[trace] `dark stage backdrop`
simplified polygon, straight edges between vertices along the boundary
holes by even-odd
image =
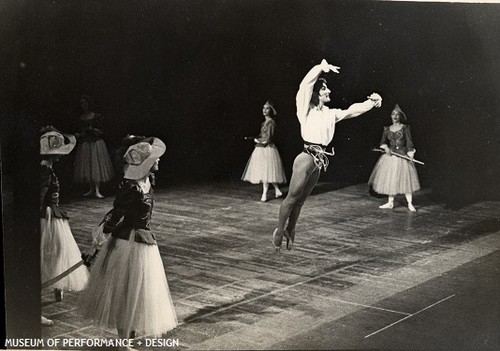
[[[168,150],[162,161],[159,184],[239,179],[254,145],[242,137],[257,135],[262,119],[262,105],[269,98],[275,101],[279,112],[277,143],[289,177],[293,160],[301,148],[299,125],[295,115],[295,94],[301,80],[308,70],[324,58],[341,68],[341,74],[326,75],[333,92],[331,106],[345,108],[375,91],[384,97],[383,107],[361,117],[339,123],[333,143],[337,153],[322,180],[343,185],[366,182],[378,155],[370,151],[379,141],[383,126],[390,123],[389,115],[395,103],[399,103],[409,118],[419,159],[427,164],[418,168],[423,186],[433,188],[433,195],[447,204],[457,206],[472,201],[500,196],[498,177],[500,169],[499,121],[500,71],[500,4],[417,3],[364,1],[184,0],[150,1],[0,1],[0,102],[2,141],[2,178],[4,209],[10,215],[6,230],[15,234],[4,238],[5,263],[11,276],[6,277],[9,336],[33,336],[39,334],[39,323],[32,311],[39,308],[38,283],[39,270],[25,275],[23,262],[39,263],[37,215],[38,187],[37,129],[48,122],[67,132],[75,132],[79,98],[82,93],[94,96],[97,111],[105,116],[106,141],[111,152],[117,148],[122,137],[128,133],[159,136],[167,143]],[[78,191],[71,183],[72,156],[57,164],[64,194],[73,195]],[[105,191],[112,193],[112,183]]]
[[[8,9],[17,16],[10,18],[10,56],[6,63],[17,73],[12,86],[18,108],[15,112],[52,124],[66,131],[75,131],[79,97],[83,93],[93,96],[97,104],[96,110],[106,117],[106,139],[111,153],[127,133],[155,135],[165,140],[168,147],[159,176],[162,183],[238,179],[254,146],[242,137],[258,134],[262,119],[261,106],[269,98],[275,101],[279,110],[277,143],[289,176],[293,159],[301,147],[299,125],[295,115],[295,93],[305,72],[324,58],[341,67],[341,75],[327,74],[333,92],[331,106],[345,108],[376,90],[384,97],[383,107],[356,119],[339,123],[334,142],[337,154],[322,180],[349,183],[366,182],[378,155],[369,150],[378,145],[383,126],[390,123],[389,114],[395,103],[399,103],[410,119],[418,158],[427,163],[419,169],[422,183],[446,200],[461,201],[497,193],[499,112],[500,74],[500,4],[402,3],[366,1],[140,1],[126,2],[106,1],[43,1],[19,3]],[[59,164],[70,186],[72,159]]]

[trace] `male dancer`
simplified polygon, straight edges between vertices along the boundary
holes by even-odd
[[[280,208],[278,225],[273,234],[273,246],[277,252],[281,249],[282,241],[285,235],[287,249],[291,250],[295,236],[295,227],[305,200],[312,191],[319,179],[321,169],[326,170],[329,162],[327,155],[333,155],[326,152],[326,148],[333,138],[336,123],[344,119],[356,117],[370,110],[374,107],[381,107],[382,99],[379,94],[372,93],[365,102],[352,104],[347,110],[331,109],[325,105],[330,99],[330,91],[326,84],[326,80],[318,77],[323,73],[333,72],[338,73],[339,67],[328,64],[326,60],[322,60],[321,64],[315,66],[309,71],[300,84],[296,98],[297,116],[301,125],[301,134],[304,141],[304,149],[294,160],[292,175],[287,196],[282,203]]]

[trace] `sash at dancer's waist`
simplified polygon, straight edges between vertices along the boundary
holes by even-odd
[[[320,147],[324,150],[326,150],[327,146],[322,144],[309,142],[305,140],[304,141],[304,148],[308,148],[310,146],[316,146]]]
[[[310,155],[313,159],[316,166],[320,169],[326,170],[329,164],[328,156],[333,156],[334,154],[333,147],[331,153],[326,152],[326,146],[320,144],[312,143],[304,141],[304,145],[303,152]]]

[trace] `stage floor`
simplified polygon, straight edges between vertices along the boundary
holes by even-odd
[[[206,350],[241,349],[500,349],[500,201],[477,202],[457,210],[448,209],[430,199],[428,190],[419,191],[414,197],[417,214],[407,211],[405,196],[397,197],[394,210],[382,210],[377,207],[387,199],[371,197],[365,184],[341,188],[325,183],[319,184],[304,206],[298,225],[294,250],[275,253],[271,245],[271,236],[276,224],[281,198],[260,203],[260,187],[239,181],[170,187],[157,190],[152,226],[158,241],[180,326],[163,338],[178,341],[180,349]],[[78,338],[117,337],[115,330],[98,330],[78,314],[76,303],[78,292],[67,292],[62,302],[55,302],[51,290],[43,290],[42,295],[42,313],[55,321],[55,326],[42,329],[43,338]],[[102,199],[79,199],[62,205],[68,210],[73,233],[82,250],[91,244],[91,232],[112,205],[113,197]],[[147,341],[138,337],[136,349],[152,349],[138,343]]]

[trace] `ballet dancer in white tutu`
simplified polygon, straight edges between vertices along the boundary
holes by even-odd
[[[399,105],[396,104],[391,114],[392,125],[385,126],[380,144],[380,148],[384,150],[385,154],[381,155],[374,168],[368,182],[376,193],[388,195],[388,202],[378,207],[385,209],[392,209],[394,206],[394,199],[397,194],[404,194],[408,204],[408,209],[412,212],[417,212],[412,202],[413,193],[421,188],[415,164],[411,161],[392,154],[398,154],[413,159],[416,152],[413,142],[410,130],[405,113],[400,109]]]
[[[247,163],[241,179],[249,182],[253,184],[257,184],[262,183],[263,189],[261,200],[263,202],[267,201],[267,195],[270,183],[273,185],[275,192],[275,198],[283,196],[278,184],[286,183],[286,178],[282,161],[279,154],[278,150],[274,144],[273,139],[276,128],[276,124],[275,120],[277,112],[272,102],[268,101],[263,106],[264,123],[262,122],[259,136],[254,139],[255,147]]]
[[[69,154],[73,149],[76,143],[75,136],[60,133],[56,128],[49,126],[42,128],[40,142],[41,166],[41,186],[40,199],[41,211],[40,215],[41,245],[41,275],[42,283],[48,282],[67,270],[81,260],[81,253],[71,231],[66,213],[59,205],[60,184],[53,168],[54,163],[58,161],[61,156]],[[81,266],[70,274],[50,285],[54,290],[56,301],[62,301],[64,290],[82,291],[86,286],[89,278],[89,273],[86,267]],[[51,325],[52,322],[42,317],[42,325]]]
[[[107,214],[95,234],[93,247],[85,257],[91,257],[96,249],[101,248],[91,269],[91,277],[88,288],[82,295],[80,303],[84,316],[92,320],[98,326],[117,329],[119,337],[123,339],[140,336],[161,336],[177,326],[177,320],[161,256],[150,224],[154,202],[153,189],[154,182],[153,173],[158,170],[160,157],[166,150],[165,144],[160,139],[151,137],[130,146],[124,156],[125,163],[124,175],[111,211]],[[110,237],[105,236],[110,233]]]
[[[80,99],[80,104],[82,109],[82,113],[78,118],[79,132],[77,133],[78,143],[76,152],[74,174],[74,181],[78,184],[88,184],[89,190],[82,196],[89,196],[93,194],[98,198],[104,198],[100,191],[101,184],[110,181],[114,175],[113,165],[105,142],[103,138],[103,116],[97,113],[93,112],[93,103],[91,98],[84,94]]]

